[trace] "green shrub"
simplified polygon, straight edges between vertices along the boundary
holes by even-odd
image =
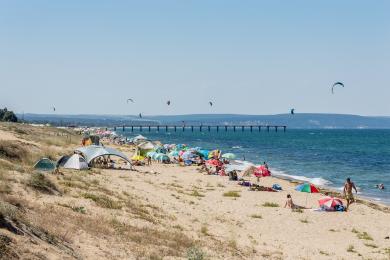
[[[190,260],[201,260],[205,259],[205,253],[200,249],[196,247],[192,247],[187,250],[187,259]]]

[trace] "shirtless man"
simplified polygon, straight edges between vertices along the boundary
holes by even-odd
[[[350,204],[351,204],[355,201],[352,193],[352,189],[354,189],[357,195],[357,190],[355,184],[352,182],[351,182],[350,178],[347,178],[344,187],[344,194],[345,198],[347,201],[346,212],[348,209]]]

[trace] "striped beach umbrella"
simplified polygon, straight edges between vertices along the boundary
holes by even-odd
[[[323,206],[328,209],[334,209],[335,206],[339,205],[343,205],[341,199],[332,197],[326,197],[319,200],[318,201],[320,206]]]
[[[296,186],[295,190],[302,192],[311,193],[319,193],[319,189],[315,186],[312,184],[308,183],[305,183],[301,184],[297,186]]]

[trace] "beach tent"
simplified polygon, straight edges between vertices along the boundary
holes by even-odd
[[[61,157],[57,162],[57,167],[63,167],[64,165],[70,157],[71,156],[65,155]]]
[[[100,146],[92,145],[91,146],[85,147],[81,147],[75,150],[77,152],[82,154],[88,164],[94,159],[103,156],[115,156],[119,157],[128,162],[131,163],[127,156],[121,152],[113,148]]]
[[[88,169],[88,165],[84,158],[82,157],[78,154],[74,154],[69,158],[68,159],[63,166],[64,168],[69,169],[75,169],[79,170]]]
[[[56,162],[53,161],[47,158],[43,158],[36,162],[36,163],[33,167],[34,169],[42,171],[53,171],[56,167]]]
[[[138,148],[142,150],[153,150],[155,149],[155,145],[152,143],[148,141],[144,142],[143,142],[137,145]]]

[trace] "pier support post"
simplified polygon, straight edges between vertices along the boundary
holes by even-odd
[[[242,132],[244,132],[244,126],[241,126]]]
[[[142,132],[143,128],[144,127],[140,126],[140,132]]]
[[[233,126],[233,131],[236,132],[236,126]]]
[[[283,126],[284,132],[286,132],[286,126]]]
[[[208,126],[208,132],[210,132],[210,128],[212,127]]]
[[[134,126],[131,126],[131,132],[135,131],[134,130]]]
[[[191,130],[193,133],[194,130],[194,126],[191,126]]]
[[[177,130],[177,126],[174,126],[174,130],[176,133]]]
[[[225,128],[225,132],[227,132],[228,127],[226,125]]]
[[[219,132],[219,126],[215,127],[217,128],[217,132]]]
[[[250,132],[253,132],[253,126],[250,126]]]
[[[148,129],[150,133],[151,131],[151,126],[148,126]]]
[[[159,133],[160,127],[160,126],[157,126],[157,130]]]
[[[168,131],[168,126],[165,126],[165,129],[167,133]]]

